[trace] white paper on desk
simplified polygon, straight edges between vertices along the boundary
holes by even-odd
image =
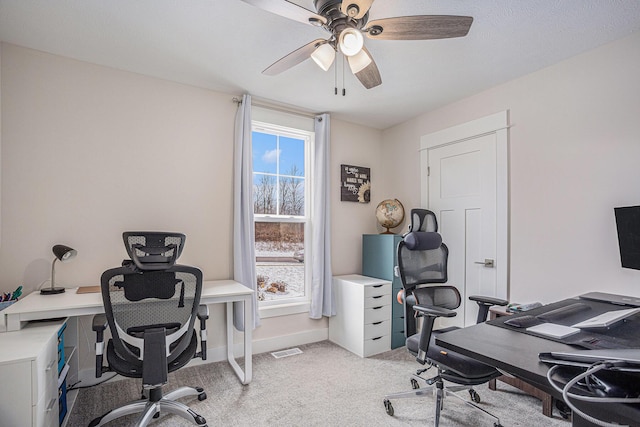
[[[542,323],[542,324],[527,328],[526,331],[546,336],[553,338],[560,339],[570,336],[581,331],[579,328],[550,323]]]

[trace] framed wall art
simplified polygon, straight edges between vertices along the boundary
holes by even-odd
[[[341,166],[341,201],[347,201],[363,203],[369,203],[371,198],[371,179],[370,168],[343,164]]]

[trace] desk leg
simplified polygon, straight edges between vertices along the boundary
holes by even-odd
[[[234,352],[234,344],[233,339],[234,335],[233,314],[233,302],[227,302],[226,316],[227,332],[227,357],[229,363],[243,384],[247,384],[251,382],[252,376],[252,341],[251,308],[251,300],[247,298],[243,300],[245,332],[244,333],[244,372],[235,359]]]
[[[530,395],[537,398],[542,401],[542,413],[548,417],[552,417],[553,405],[553,397],[550,395],[519,379],[505,376],[497,377],[498,380],[517,388]],[[489,390],[497,390],[497,386],[496,379],[494,379],[489,381]]]
[[[17,314],[7,314],[5,319],[6,323],[6,331],[10,332],[11,331],[16,331],[20,330],[22,326],[22,322],[20,320],[20,316]]]
[[[252,379],[252,341],[253,319],[253,300],[252,296],[244,299],[244,323],[245,327],[244,336],[244,354],[245,376],[244,384],[250,383]]]

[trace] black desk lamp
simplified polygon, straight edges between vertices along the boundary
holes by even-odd
[[[55,287],[55,265],[56,261],[66,262],[74,258],[77,254],[76,250],[64,245],[55,245],[52,249],[55,257],[52,263],[51,276],[51,285],[49,288],[45,288],[41,289],[41,294],[46,295],[64,293],[66,288],[62,287]]]

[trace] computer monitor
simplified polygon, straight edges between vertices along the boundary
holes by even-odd
[[[640,206],[631,206],[627,207],[620,207],[614,208],[620,253],[622,267],[627,268],[640,270]]]

